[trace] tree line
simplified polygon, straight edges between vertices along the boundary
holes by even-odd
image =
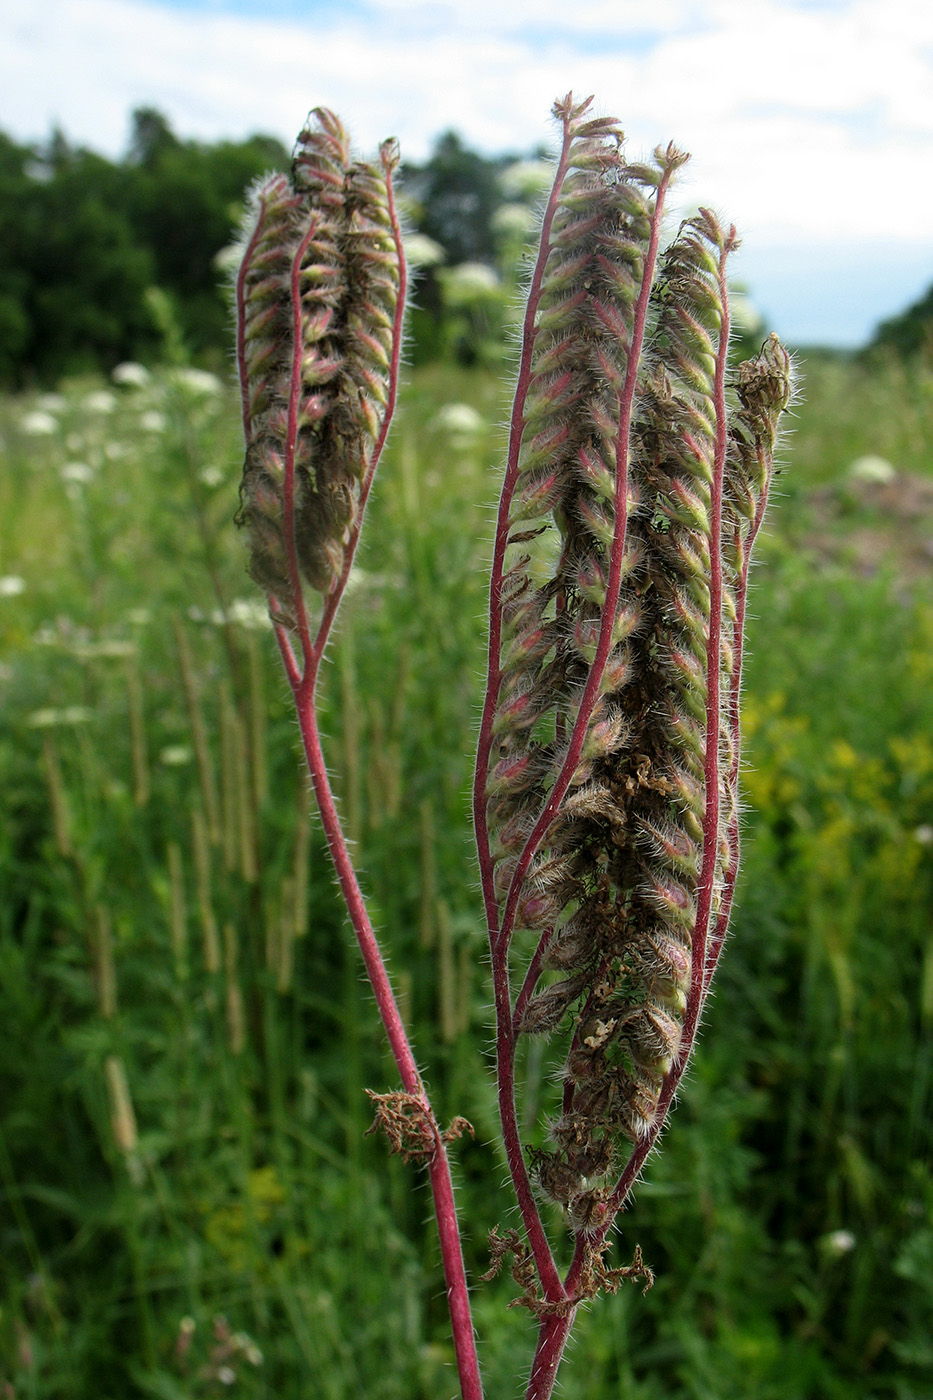
[[[241,141],[202,142],[180,139],[159,111],[144,107],[133,112],[131,140],[123,158],[114,161],[71,143],[59,129],[40,145],[21,145],[0,131],[0,385],[13,388],[53,384],[65,375],[108,370],[123,359],[158,360],[173,346],[199,362],[220,367],[227,358],[230,331],[226,278],[220,254],[235,238],[246,188],[265,172],[287,166],[289,154],[276,137],[258,134]],[[521,227],[502,219],[503,206],[514,207],[517,195],[504,177],[515,164],[515,156],[486,157],[467,148],[455,132],[440,136],[427,162],[402,168],[402,185],[408,227],[430,240],[436,252],[420,270],[411,325],[415,361],[449,354],[470,362],[501,346],[504,309],[513,287],[473,286],[466,297],[444,273],[457,266],[503,267],[503,253],[515,258],[507,228]],[[874,342],[905,354],[929,346],[933,337],[933,287],[920,303],[881,327]],[[517,199],[532,203],[536,192],[527,189]]]
[[[60,130],[41,145],[22,145],[0,132],[0,383],[11,388],[54,383],[64,375],[109,369],[123,359],[160,359],[171,336],[197,361],[220,364],[227,356],[230,332],[228,299],[221,253],[235,239],[246,190],[260,175],[288,165],[289,153],[275,137],[257,134],[245,140],[210,143],[180,139],[160,112],[146,107],[133,112],[131,143],[117,162],[71,143]],[[408,223],[438,244],[440,263],[493,262],[495,250],[492,216],[504,199],[497,176],[509,159],[488,159],[467,149],[453,132],[440,138],[428,163],[404,170]],[[423,337],[431,343],[429,323],[442,314],[433,271],[423,279],[419,299]]]

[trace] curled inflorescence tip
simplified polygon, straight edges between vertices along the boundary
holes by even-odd
[[[238,520],[248,534],[251,571],[285,618],[299,611],[301,582],[327,594],[343,569],[373,448],[385,419],[395,347],[401,274],[400,251],[391,215],[389,179],[398,157],[394,143],[384,144],[379,166],[352,160],[348,134],[333,112],[317,107],[297,139],[289,175],[272,175],[254,194],[243,259],[237,278],[238,352],[246,452]]]

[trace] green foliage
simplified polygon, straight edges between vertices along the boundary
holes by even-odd
[[[116,164],[86,150],[72,148],[58,132],[43,149],[22,148],[0,134],[0,383],[54,383],[62,374],[107,370],[121,360],[157,358],[162,348],[159,326],[147,299],[153,284],[169,297],[188,351],[221,362],[229,324],[223,273],[215,259],[236,233],[244,187],[287,156],[277,141],[264,137],[207,145],[177,139],[159,114],[144,109],[135,114],[135,133],[129,156]]]
[[[509,339],[519,318],[516,274],[535,222],[535,204],[542,194],[541,161],[520,162],[511,157],[485,158],[465,148],[455,132],[440,137],[430,158],[423,166],[403,165],[401,187],[409,224],[439,247],[443,264],[415,269],[413,305],[408,320],[415,364],[427,364],[442,358],[467,366],[499,367],[508,359]]]
[[[450,264],[492,262],[496,251],[493,218],[503,198],[498,176],[510,162],[510,157],[486,158],[466,148],[456,132],[450,131],[439,138],[429,160],[421,167],[408,164],[403,168],[404,183],[418,230],[438,242],[445,250]]]
[[[886,320],[879,326],[869,347],[870,352],[878,349],[892,351],[902,357],[911,357],[923,352],[929,357],[933,349],[933,284],[923,297],[900,314]]]
[[[172,297],[185,342],[192,353],[215,352],[229,334],[229,313],[217,257],[231,241],[240,218],[243,190],[263,174],[287,162],[287,155],[276,139],[257,135],[241,142],[222,142],[210,145],[178,141],[155,113],[137,112],[135,135],[126,172],[127,216],[139,245],[151,251],[154,263],[154,281]]]
[[[219,1395],[434,1400],[454,1387],[442,1279],[417,1176],[370,1136],[364,1086],[391,1090],[395,1082],[304,792],[276,657],[232,530],[241,452],[232,397],[209,377],[175,369],[117,390],[74,379],[56,395],[0,402],[0,691],[0,883],[0,1099],[0,1383],[36,1400],[96,1395],[198,1400]],[[744,881],[705,1034],[665,1142],[621,1225],[617,1264],[640,1242],[658,1282],[598,1301],[581,1321],[562,1387],[569,1400],[918,1400],[931,1392],[930,1313],[933,942],[933,590],[920,546],[932,530],[922,508],[933,437],[928,383],[921,371],[809,363],[792,458],[750,595]],[[454,1148],[471,1278],[488,1267],[487,1231],[508,1218],[488,1061],[489,1001],[467,797],[479,691],[488,535],[503,407],[491,377],[435,366],[412,377],[377,491],[325,683],[329,759],[415,1045],[444,1119],[464,1112],[477,1131]],[[490,1396],[511,1393],[530,1327],[506,1280],[473,1287]],[[858,485],[848,466],[870,452],[900,468],[893,486]],[[551,1071],[531,1050],[523,1069],[532,1091]]]

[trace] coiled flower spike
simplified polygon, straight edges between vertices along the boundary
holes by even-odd
[[[297,622],[301,581],[325,595],[332,590],[344,569],[389,400],[402,271],[389,181],[399,159],[393,142],[382,147],[380,166],[353,162],[346,132],[332,112],[317,108],[297,141],[290,177],[274,174],[254,191],[244,236],[244,252],[237,278],[238,355],[246,452],[238,520],[248,534],[251,572],[286,619]]]
[[[474,788],[474,811],[496,991],[500,1107],[507,1151],[538,1276],[558,1312],[609,1228],[657,1135],[689,1056],[727,923],[738,860],[739,688],[748,563],[768,493],[778,422],[790,396],[790,359],[773,336],[758,359],[730,370],[727,262],[738,238],[707,209],[686,222],[663,253],[659,233],[667,185],[687,157],[670,146],[639,166],[626,161],[620,127],[568,100],[555,106],[564,141],[531,285],[495,546],[490,603],[489,673]],[[549,1124],[550,1145],[526,1157],[518,1136],[513,1072],[520,1035],[564,1036],[563,1100]],[[578,1244],[570,1274],[557,1284],[532,1188],[564,1208]],[[560,1328],[538,1348],[542,1379]],[[523,980],[516,996],[511,980],[523,965]]]
[[[630,1267],[606,1268],[609,1231],[663,1126],[689,1059],[726,932],[739,859],[739,714],[745,605],[751,554],[767,501],[779,421],[792,393],[789,357],[773,335],[756,359],[730,367],[727,265],[737,234],[703,209],[662,250],[661,229],[668,188],[687,157],[671,144],[642,164],[627,160],[620,124],[567,97],[554,105],[562,139],[528,296],[491,573],[488,674],[474,780],[474,815],[495,995],[498,1094],[504,1144],[525,1232],[492,1233],[493,1272],[509,1254],[523,1304],[541,1324],[525,1400],[548,1400],[578,1304],[630,1277],[652,1280],[637,1248]],[[236,284],[237,352],[246,450],[238,518],[248,540],[251,573],[266,592],[326,839],[402,1086],[373,1100],[392,1147],[425,1166],[431,1184],[463,1400],[483,1400],[447,1150],[464,1120],[442,1133],[421,1079],[346,844],[327,774],[316,710],[316,683],[394,408],[399,374],[405,267],[392,186],[398,153],[386,142],[375,165],[356,162],[339,119],[318,108],[299,137],[289,175],[272,175],[254,191]],[[559,1038],[560,1089],[536,1146],[525,1148],[519,1132],[515,1055],[522,1036]],[[539,1196],[561,1207],[574,1240],[570,1267],[560,1273],[539,1210]],[[309,593],[320,611],[312,630]]]
[[[251,573],[266,592],[275,636],[292,692],[311,783],[330,854],[402,1086],[396,1093],[374,1096],[378,1119],[395,1146],[425,1162],[433,1199],[463,1400],[483,1400],[447,1147],[465,1120],[455,1120],[445,1134],[439,1127],[418,1070],[342,830],[321,745],[316,693],[322,660],[357,547],[363,515],[393,415],[399,382],[406,269],[392,185],[398,157],[394,141],[382,145],[379,166],[351,161],[347,134],[334,114],[318,108],[298,140],[290,176],[272,175],[253,194],[235,288],[238,362],[246,454],[237,520],[247,535]],[[315,628],[312,632],[306,587],[323,595]]]

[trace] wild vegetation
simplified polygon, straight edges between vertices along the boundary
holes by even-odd
[[[128,152],[116,162],[72,144],[61,130],[36,147],[22,146],[0,132],[0,385],[54,387],[61,375],[110,370],[120,359],[157,363],[176,352],[179,335],[201,364],[222,371],[229,361],[229,302],[222,272],[242,214],[245,190],[263,175],[287,164],[288,154],[275,137],[257,135],[240,142],[203,143],[179,138],[159,111],[145,108],[134,111]],[[540,162],[480,156],[449,132],[422,166],[409,165],[404,172],[406,224],[420,235],[415,256],[423,267],[418,308],[411,319],[412,352],[423,361],[452,349],[469,361],[490,351],[509,301],[510,285],[499,286],[497,266],[510,266],[532,219],[530,204],[541,190]]]
[[[165,370],[142,382],[70,381],[53,397],[7,399],[2,406],[2,880],[3,1093],[0,1372],[13,1395],[219,1395],[232,1372],[243,1395],[432,1397],[453,1385],[436,1256],[415,1175],[370,1137],[364,1087],[392,1081],[302,781],[272,641],[231,531],[240,449],[229,389],[201,375]],[[933,1016],[933,716],[929,378],[919,371],[874,370],[810,361],[779,501],[752,584],[751,613],[767,620],[751,647],[746,678],[745,862],[729,951],[675,1126],[638,1192],[634,1235],[657,1279],[647,1296],[624,1291],[581,1320],[566,1395],[919,1398],[928,1392],[933,1195],[930,1177],[930,1027]],[[478,700],[485,570],[503,404],[489,375],[436,366],[411,375],[324,682],[323,701],[335,780],[414,1038],[429,1056],[441,1113],[465,1112],[477,1130],[454,1149],[471,1277],[488,1268],[487,1231],[503,1219],[491,1077],[477,1071],[489,1042],[489,997],[466,797]],[[491,1393],[510,1387],[529,1323],[506,1307],[512,1284],[499,1281],[474,1288]]]
[[[0,658],[4,721],[0,737],[0,982],[5,1030],[0,1050],[0,1382],[9,1396],[306,1396],[431,1400],[455,1388],[440,1265],[417,1172],[365,1135],[372,1113],[363,1088],[395,1083],[306,792],[273,639],[230,526],[242,461],[237,409],[227,384],[185,364],[177,341],[175,365],[62,381],[53,393],[10,396],[0,406]],[[933,378],[923,362],[811,360],[802,364],[802,398],[750,590],[754,627],[745,678],[744,864],[729,947],[672,1130],[620,1225],[656,1275],[647,1295],[630,1285],[579,1319],[565,1396],[919,1399],[930,1392],[933,1247],[930,1024],[933,1019],[933,586]],[[451,1146],[473,1281],[489,1267],[488,1231],[513,1224],[504,1191],[489,1051],[491,1000],[467,799],[480,703],[485,595],[505,407],[496,375],[439,362],[410,372],[323,679],[320,705],[340,805],[414,1041],[428,1058],[439,1119],[466,1114],[476,1131]],[[473,1285],[489,1395],[511,1392],[531,1338],[510,1279]],[[521,1065],[531,1089],[522,1134],[541,1148],[535,1117],[550,1069],[533,1041]]]

